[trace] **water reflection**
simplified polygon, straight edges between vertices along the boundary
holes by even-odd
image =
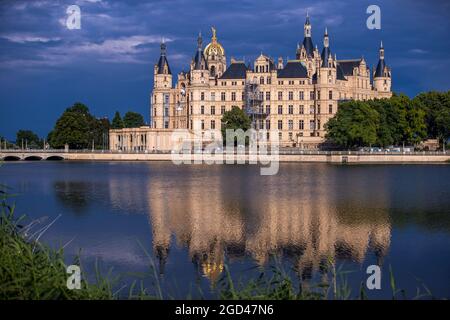
[[[390,246],[391,228],[388,211],[384,209],[388,200],[385,193],[365,194],[364,182],[338,183],[330,167],[317,165],[311,168],[305,167],[300,173],[298,168],[284,168],[283,173],[275,177],[261,177],[248,168],[230,167],[226,168],[202,170],[201,166],[184,168],[182,179],[176,182],[163,176],[154,175],[148,183],[149,212],[153,237],[153,249],[160,262],[160,272],[164,274],[164,265],[169,257],[172,237],[178,247],[187,248],[195,268],[214,283],[222,273],[225,258],[231,261],[251,257],[259,267],[266,265],[271,254],[290,261],[303,279],[309,279],[315,271],[325,272],[326,261],[331,257],[362,262],[369,251],[374,253],[381,263]],[[377,190],[384,190],[383,179],[374,182]]]

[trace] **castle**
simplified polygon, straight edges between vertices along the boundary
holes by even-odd
[[[338,60],[336,54],[332,52],[328,33],[326,28],[323,38],[323,48],[321,52],[313,43],[310,19],[307,15],[304,27],[304,40],[296,49],[296,59],[284,62],[282,58],[274,59],[261,53],[251,65],[231,58],[228,66],[225,50],[217,38],[216,30],[212,28],[212,41],[203,48],[202,35],[198,37],[196,54],[191,62],[189,72],[182,72],[178,74],[175,87],[166,49],[166,43],[162,43],[159,61],[154,67],[154,85],[150,100],[150,125],[145,127],[114,130],[110,130],[110,146],[112,150],[168,150],[172,149],[171,134],[175,129],[185,129],[206,135],[209,140],[221,139],[221,119],[223,114],[234,106],[241,108],[251,117],[253,129],[265,129],[269,141],[271,133],[279,136],[280,146],[316,149],[324,142],[326,122],[336,114],[339,102],[352,99],[357,100],[365,100],[379,98],[388,98],[392,95],[391,88],[391,69],[385,64],[383,44],[379,49],[379,58],[377,66],[372,73],[364,58],[345,60]]]

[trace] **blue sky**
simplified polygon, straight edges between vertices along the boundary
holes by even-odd
[[[295,58],[296,43],[303,40],[303,24],[307,10],[311,17],[313,40],[321,51],[324,28],[328,27],[331,50],[341,59],[364,57],[370,65],[376,64],[380,40],[383,40],[387,62],[392,68],[394,90],[413,96],[422,91],[450,89],[450,43],[448,33],[450,29],[450,1],[369,1],[359,0],[339,1],[247,0],[241,1],[215,0],[177,0],[133,1],[93,0],[43,1],[2,0],[0,4],[0,134],[13,140],[18,129],[30,129],[45,137],[63,110],[77,101],[85,103],[96,116],[107,116],[111,119],[116,109],[123,113],[130,110],[142,113],[148,122],[149,96],[152,86],[153,66],[159,55],[159,43],[163,36],[168,44],[168,58],[173,73],[188,69],[189,63],[196,50],[196,37],[200,30],[204,36],[204,44],[209,42],[210,26],[215,26],[219,40],[225,48],[228,60],[232,57],[251,61],[262,52],[273,57]],[[73,3],[81,7],[81,30],[68,30],[65,25],[67,7]],[[366,29],[366,9],[371,3],[381,7],[381,30]]]

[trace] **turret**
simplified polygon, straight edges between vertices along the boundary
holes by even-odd
[[[205,47],[204,54],[206,58],[206,61],[211,77],[219,77],[225,72],[226,68],[226,60],[225,51],[222,45],[218,41],[216,33],[216,29],[212,26],[212,35],[211,42]]]
[[[311,24],[310,21],[308,13],[307,12],[306,22],[305,20],[304,29],[304,38],[301,46],[299,45],[297,46],[296,57],[297,60],[304,60],[313,58],[314,54],[314,46],[312,40]]]
[[[158,63],[154,67],[154,88],[171,88],[172,84],[172,76],[166,54],[166,45],[163,39],[161,43],[160,48],[161,52],[160,53],[160,57]]]
[[[209,79],[209,71],[207,62],[203,52],[202,43],[202,37],[200,32],[197,41],[197,51],[195,56],[191,64],[191,81],[194,83],[198,82],[203,83],[208,79]]]
[[[327,29],[325,29],[324,37],[323,42],[324,47],[320,56],[320,67],[318,73],[318,78],[317,80],[319,84],[326,85],[334,84],[336,79],[336,61],[333,57],[331,51],[329,43],[329,38]]]
[[[374,82],[373,80],[374,90],[381,92],[391,92],[391,70],[386,64],[384,54],[384,49],[383,44],[381,41],[379,52],[379,60],[376,68],[373,74]]]

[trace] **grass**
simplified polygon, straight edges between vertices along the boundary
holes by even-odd
[[[149,260],[150,276],[153,281],[150,288],[144,286],[143,281],[133,281],[130,285],[117,288],[120,284],[121,277],[113,276],[111,270],[106,275],[102,275],[99,267],[95,263],[95,280],[91,283],[87,281],[82,272],[81,289],[77,290],[68,289],[66,283],[68,277],[63,248],[55,250],[41,243],[39,239],[51,224],[36,231],[32,231],[36,226],[35,222],[24,225],[24,217],[17,218],[14,213],[15,207],[7,203],[8,196],[2,187],[0,191],[1,210],[0,217],[0,300],[14,299],[25,300],[92,299],[96,300],[105,299],[164,299],[171,298],[168,293],[163,292],[156,269],[151,256],[141,244],[141,248]],[[320,282],[312,286],[293,281],[291,276],[276,259],[268,272],[261,272],[258,278],[247,281],[234,280],[227,265],[224,266],[224,272],[214,290],[215,298],[226,300],[257,299],[262,300],[314,300],[333,299],[337,300],[360,299],[367,299],[364,283],[361,283],[359,291],[353,296],[346,277],[348,271],[342,270],[342,265],[337,269],[334,260],[330,258],[328,262],[329,277],[326,282]],[[406,298],[405,291],[397,288],[394,275],[390,267],[390,282],[392,293],[392,299]],[[420,299],[433,297],[431,293],[424,284],[425,294],[418,289],[413,299]],[[73,263],[81,266],[81,260],[78,256]],[[198,287],[198,294],[203,297],[202,289]],[[191,299],[190,295],[185,299]]]

